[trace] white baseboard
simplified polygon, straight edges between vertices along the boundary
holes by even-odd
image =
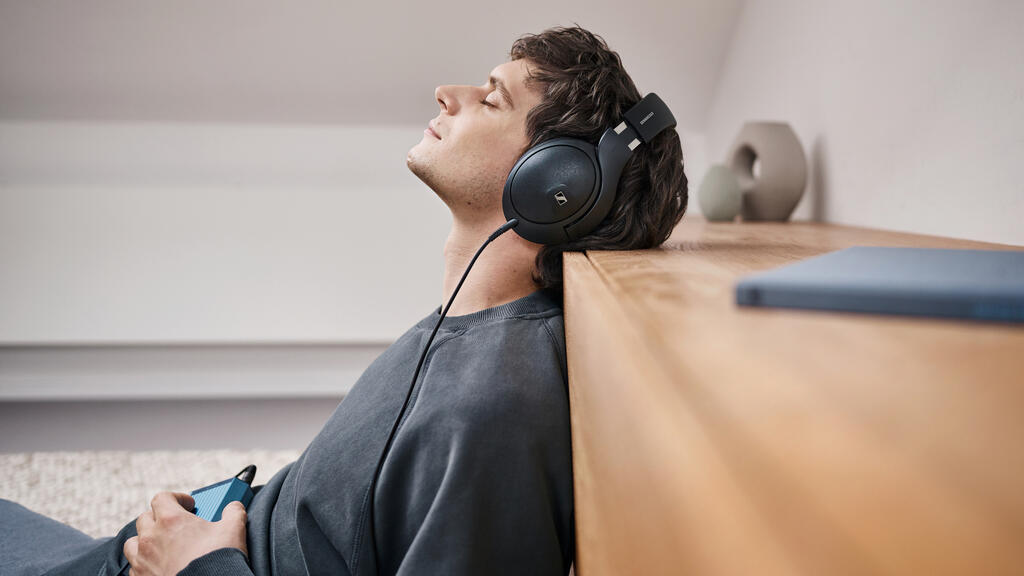
[[[344,396],[371,362],[387,348],[388,344],[368,344],[262,345],[29,346],[0,347],[0,401],[69,400],[132,400],[230,398],[299,398]]]
[[[24,401],[0,402],[0,453],[14,453],[48,451],[130,450],[208,450],[219,449],[242,450],[303,450],[336,410],[341,397],[311,397],[307,398],[245,398],[172,400]]]

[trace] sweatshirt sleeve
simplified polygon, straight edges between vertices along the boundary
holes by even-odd
[[[376,535],[381,573],[401,576],[501,574],[568,575],[573,553],[572,496],[570,433],[566,387],[557,364],[540,362],[530,366],[530,358],[518,358],[521,367],[493,366],[494,370],[469,370],[475,377],[463,382],[438,382],[429,392],[425,390],[398,435],[385,464],[375,501],[378,513]],[[437,371],[458,378],[459,372],[448,367]]]
[[[243,552],[239,549],[231,547],[225,547],[210,552],[193,560],[182,570],[178,572],[178,576],[253,576],[252,571]]]

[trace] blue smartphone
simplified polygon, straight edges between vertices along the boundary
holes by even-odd
[[[232,501],[239,501],[247,508],[253,497],[251,485],[256,469],[255,465],[250,465],[233,477],[195,490],[190,493],[194,500],[195,506],[193,512],[199,517],[212,522],[219,521],[224,508]]]

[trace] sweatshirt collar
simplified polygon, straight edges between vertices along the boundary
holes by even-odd
[[[457,330],[480,324],[495,319],[520,317],[525,315],[555,311],[561,312],[561,305],[550,289],[539,289],[531,294],[497,306],[458,316],[446,315],[439,329]],[[442,311],[442,306],[438,306],[432,313],[418,322],[416,327],[432,330],[439,318]]]

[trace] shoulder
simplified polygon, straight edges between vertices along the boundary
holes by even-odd
[[[445,398],[451,416],[472,425],[503,423],[521,430],[525,425],[533,430],[550,431],[568,425],[568,394],[563,322],[561,310],[551,313],[504,319],[471,328],[439,348],[427,369],[428,375],[424,385],[426,393]]]

